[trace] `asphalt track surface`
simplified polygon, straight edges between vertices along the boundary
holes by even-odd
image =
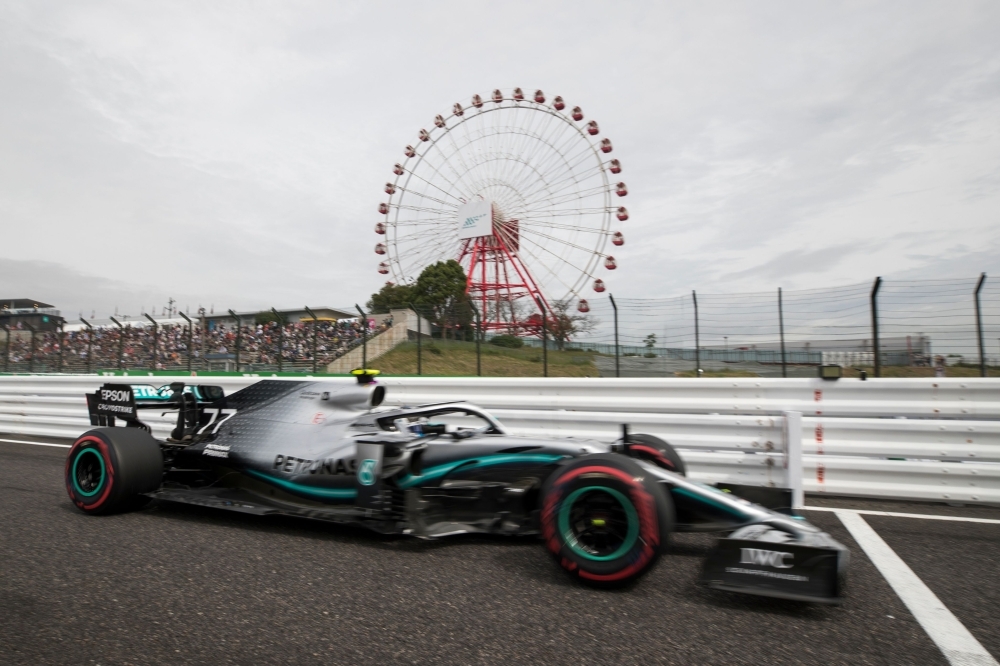
[[[848,598],[841,607],[829,607],[710,591],[696,584],[701,562],[713,540],[708,535],[674,535],[672,549],[652,573],[630,589],[610,592],[587,589],[565,577],[534,539],[461,537],[435,542],[373,536],[366,531],[280,517],[265,518],[156,502],[139,512],[107,517],[85,517],[68,502],[62,479],[66,449],[0,442],[0,664],[366,664],[370,663],[495,664],[946,664],[946,659],[832,513],[813,511],[808,517],[852,550]],[[997,566],[1000,525],[866,516],[868,522],[994,656],[1000,656],[1000,573]],[[808,498],[808,504],[1000,519],[1000,509]]]

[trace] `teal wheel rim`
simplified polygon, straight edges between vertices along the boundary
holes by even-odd
[[[75,492],[84,497],[92,497],[104,486],[106,475],[106,470],[103,458],[98,451],[92,448],[85,448],[77,454],[74,459],[71,471],[71,478]],[[99,469],[96,482],[93,481],[95,468]],[[97,463],[96,467],[90,458],[96,458]],[[84,486],[91,488],[87,491]],[[81,460],[85,461],[81,467]]]
[[[558,526],[565,543],[574,554],[589,560],[601,562],[614,560],[623,556],[633,548],[639,536],[639,519],[633,503],[623,494],[615,489],[603,486],[586,486],[573,491],[561,505],[558,517]],[[574,512],[574,507],[582,497],[588,501]],[[609,542],[614,550],[606,555],[600,552],[608,549]],[[612,502],[599,494],[610,496]],[[616,541],[621,543],[615,547]]]

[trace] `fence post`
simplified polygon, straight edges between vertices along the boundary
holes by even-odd
[[[32,325],[25,322],[24,325],[28,328],[31,333],[31,340],[28,371],[30,373],[34,371],[34,365],[36,346],[36,329]]]
[[[982,272],[974,292],[978,343],[980,360],[980,365],[981,377],[986,377],[987,374],[982,323],[981,317],[980,292],[984,284],[986,277],[986,273]]]
[[[363,357],[362,368],[367,369],[367,315],[356,303],[356,308],[361,315],[362,319],[363,352]]]
[[[189,375],[192,371],[193,339],[193,324],[191,319],[183,312],[178,312],[178,314],[188,322],[188,334],[187,357],[188,355],[187,364],[187,368]],[[237,369],[238,371],[238,364]]]
[[[422,336],[421,317],[420,313],[415,306],[411,302],[410,307],[415,313],[417,318],[417,372],[418,376],[422,375]]]
[[[308,306],[304,306],[305,312],[311,316],[313,320],[312,333],[312,353],[313,361],[312,370],[313,374],[317,374],[317,332],[318,318],[312,310]]]
[[[783,424],[785,447],[784,463],[786,471],[786,481],[792,493],[792,510],[801,509],[804,505],[802,449],[802,413],[797,411],[784,411],[783,416]]]
[[[543,376],[548,377],[547,368],[547,310],[543,301],[539,298],[538,304],[541,311],[542,319],[542,331],[543,353]]]
[[[870,295],[873,343],[874,361],[874,377],[881,377],[880,345],[879,340],[877,297],[882,281],[880,276],[875,279]]]
[[[239,372],[240,368],[241,342],[242,325],[240,317],[231,308],[227,312],[232,316],[236,323],[236,329],[237,333],[236,338],[236,346],[235,359],[236,371]]]
[[[609,297],[614,311],[614,326],[615,348],[615,365],[616,377],[620,377],[619,352],[619,338],[618,315],[618,309],[612,294],[609,293]]]
[[[787,369],[786,352],[783,319],[783,307],[782,290],[779,286],[778,291],[779,328],[780,332],[780,345],[781,355],[782,377],[787,377]]]
[[[3,325],[3,329],[5,330],[6,334],[5,356],[4,363],[4,371],[5,373],[9,371],[10,347],[10,330],[7,325]],[[88,356],[89,359],[89,353]]]
[[[476,320],[476,329],[475,333],[476,347],[477,371],[477,376],[482,376],[481,365],[481,316],[473,303],[470,303]]]
[[[93,328],[91,324],[81,317],[80,320],[88,329],[87,365],[87,372],[89,375],[92,371],[92,346]]]
[[[114,317],[110,317],[110,320],[116,324],[120,328],[119,337],[118,364],[119,370],[124,370],[123,359],[124,330],[124,326]]]
[[[152,365],[152,370],[156,371],[156,360],[158,349],[158,323],[149,315],[143,312],[143,314],[153,325],[154,334],[153,338]]]
[[[58,370],[61,374],[63,372],[64,362],[64,343],[65,341],[64,322],[59,323],[59,361]]]
[[[694,315],[696,346],[695,344],[696,368],[696,377],[700,377],[702,374],[702,370],[700,366],[700,333],[699,326],[698,305],[696,291],[692,289],[692,294],[694,309]]]
[[[283,354],[284,332],[284,320],[278,311],[272,307],[272,312],[276,317],[279,328],[279,341],[278,364],[278,372],[283,372]],[[237,329],[240,330],[241,326]]]

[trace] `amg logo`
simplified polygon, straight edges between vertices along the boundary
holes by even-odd
[[[794,553],[747,548],[741,548],[741,557],[740,564],[749,564],[761,566],[768,566],[781,569],[793,568],[794,564],[786,563],[786,559],[790,560],[794,558]]]

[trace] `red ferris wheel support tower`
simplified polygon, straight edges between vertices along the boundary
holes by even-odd
[[[462,205],[458,211],[461,244],[458,261],[465,267],[467,277],[466,292],[481,314],[483,331],[502,331],[512,333],[541,333],[541,318],[538,313],[525,316],[517,304],[518,300],[527,298],[530,305],[528,312],[543,305],[546,312],[550,311],[549,304],[527,266],[519,256],[519,220],[506,220],[496,203],[478,200]]]

